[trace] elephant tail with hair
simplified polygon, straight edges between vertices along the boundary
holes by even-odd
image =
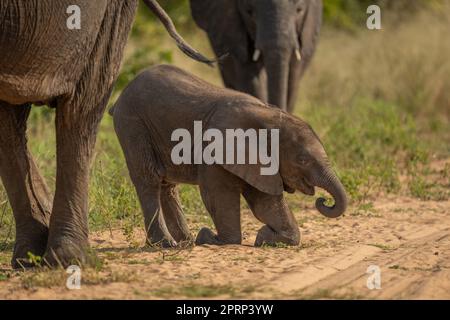
[[[200,53],[189,45],[179,34],[176,29],[171,19],[161,6],[154,0],[144,0],[144,2],[163,24],[169,34],[175,41],[179,49],[188,56],[195,60],[212,66],[216,61],[207,58]]]

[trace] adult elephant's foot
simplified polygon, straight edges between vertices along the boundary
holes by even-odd
[[[44,258],[44,263],[51,267],[60,267],[65,268],[71,265],[85,265],[89,263],[91,259],[88,254],[90,247],[87,239],[80,240],[67,237],[63,237],[53,241],[49,240],[46,252]]]
[[[199,232],[196,238],[195,243],[197,245],[202,245],[206,244],[211,245],[218,245],[237,244],[241,244],[242,239],[241,239],[240,235],[236,235],[235,237],[231,237],[226,239],[222,239],[212,231],[208,228],[204,227]]]
[[[22,236],[16,238],[13,252],[13,256],[11,260],[11,264],[12,268],[17,269],[31,268],[35,266],[35,264],[39,262],[39,258],[42,258],[45,252],[47,246],[48,232],[48,228],[43,226],[35,229],[30,232],[25,233],[21,232],[17,234],[22,234]]]
[[[259,247],[263,245],[275,246],[280,243],[291,246],[296,246],[300,244],[300,231],[297,229],[284,232],[278,232],[269,227],[270,226],[265,225],[259,230],[255,241],[254,246]]]

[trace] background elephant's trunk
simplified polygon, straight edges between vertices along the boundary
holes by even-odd
[[[268,99],[269,103],[277,106],[283,110],[287,110],[290,67],[290,62],[293,50],[287,49],[270,48],[265,50],[263,48],[263,53],[265,61],[267,75]]]
[[[259,15],[259,19],[257,25],[257,31],[255,44],[256,48],[262,50],[267,77],[268,102],[286,111],[288,102],[289,91],[290,63],[297,49],[299,48],[298,35],[296,28],[296,24],[291,13],[286,12],[286,6],[280,6],[278,1],[270,1],[270,6]]]
[[[347,207],[347,198],[344,186],[342,184],[337,177],[332,171],[331,169],[327,169],[326,173],[313,184],[327,191],[334,199],[335,203],[333,206],[329,207],[325,205],[325,198],[320,198],[316,200],[316,207],[319,212],[325,216],[329,218],[336,218],[343,214]]]

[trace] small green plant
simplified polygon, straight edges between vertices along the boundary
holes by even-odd
[[[191,284],[180,287],[165,287],[152,291],[153,295],[161,297],[169,297],[180,296],[188,298],[211,298],[224,295],[230,296],[234,296],[236,293],[236,289],[230,286],[203,285]]]
[[[31,265],[40,266],[42,264],[43,260],[41,256],[34,255],[33,253],[29,252],[27,254],[29,263],[33,264]]]

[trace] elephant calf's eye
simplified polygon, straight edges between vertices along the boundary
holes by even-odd
[[[309,160],[305,157],[301,156],[297,158],[298,162],[301,166],[305,166],[309,164]]]

